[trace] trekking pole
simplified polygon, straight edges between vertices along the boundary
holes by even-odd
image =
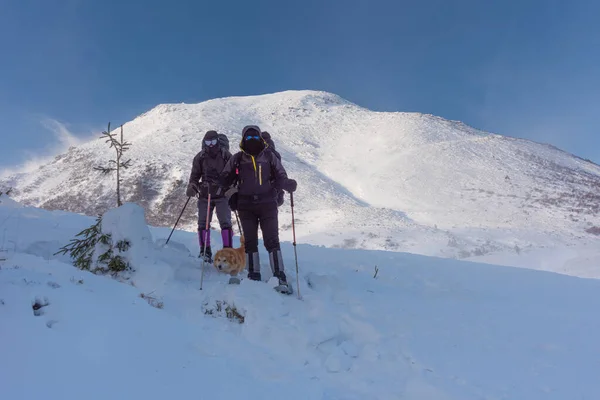
[[[298,299],[301,299],[299,281],[298,260],[296,246],[295,224],[294,219],[294,208],[293,193],[294,192],[290,193],[290,200],[292,216],[293,243],[295,257],[296,269],[296,273],[297,287]]]
[[[238,215],[237,210],[234,211],[234,212],[236,219],[239,231],[240,231],[240,235],[243,235],[243,231],[242,231]]]
[[[174,226],[165,243],[165,247],[167,245],[170,239],[170,238],[174,231],[178,223],[188,204],[191,198],[191,196],[189,196],[179,216],[176,221]]]
[[[203,258],[201,275],[200,290],[202,290],[203,284],[203,280],[205,268],[206,259],[205,254],[206,256],[207,240],[207,236],[210,234],[209,229],[209,220],[211,200],[210,186],[210,182],[208,185],[208,199],[206,219],[205,232],[206,232],[204,236],[204,245]]]

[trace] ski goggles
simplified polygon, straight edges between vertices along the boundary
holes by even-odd
[[[253,136],[248,135],[250,136],[246,136],[245,139],[246,141],[249,140],[253,139],[258,140],[260,139],[260,136],[256,135],[251,135]]]
[[[204,141],[207,146],[213,146],[217,144],[217,139],[213,139],[211,140],[206,140]]]

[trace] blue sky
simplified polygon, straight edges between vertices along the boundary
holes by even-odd
[[[313,89],[333,92],[364,107],[380,111],[418,111],[464,122],[479,129],[549,143],[600,163],[600,4],[596,1],[499,1],[399,0],[207,1],[22,0],[0,3],[0,124],[3,140],[0,149],[0,169],[38,159],[103,129],[110,119],[114,125],[128,121],[157,104],[171,102],[198,102],[217,97],[268,93],[291,89]]]

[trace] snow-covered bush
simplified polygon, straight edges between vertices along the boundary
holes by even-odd
[[[74,261],[74,265],[81,270],[86,270],[95,273],[111,273],[115,274],[130,269],[129,263],[123,255],[130,248],[130,242],[125,239],[120,240],[115,243],[110,233],[103,233],[101,228],[102,220],[102,216],[98,216],[94,225],[91,226],[78,233],[75,238],[71,240],[69,244],[62,247],[55,255],[68,253]]]
[[[110,273],[114,275],[126,271],[134,271],[135,258],[145,257],[151,250],[151,244],[152,240],[150,232],[145,220],[144,211],[140,206],[132,203],[127,203],[123,206],[111,209],[101,216],[97,217],[95,224],[77,234],[68,245],[63,246],[56,254],[69,254],[74,261],[74,264],[77,268],[99,274]],[[135,252],[131,252],[134,247]]]

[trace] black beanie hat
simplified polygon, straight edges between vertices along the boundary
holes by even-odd
[[[203,140],[207,140],[218,139],[218,134],[217,132],[213,130],[208,130],[205,135]]]

